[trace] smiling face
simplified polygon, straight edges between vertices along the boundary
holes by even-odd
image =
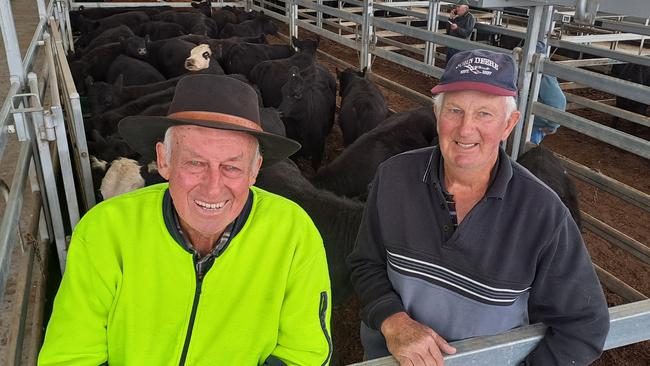
[[[500,142],[506,139],[518,121],[520,114],[516,109],[508,117],[509,111],[507,97],[494,95],[476,91],[457,91],[445,93],[440,108],[436,110],[437,124],[440,148],[445,162],[445,169],[450,169],[457,173],[489,173],[496,161]]]
[[[257,142],[255,138],[243,132],[227,131],[195,126],[178,126],[173,128],[168,142],[170,146],[166,149],[163,143],[156,144],[157,160],[160,175],[169,181],[169,190],[182,228],[194,245],[200,243],[214,243],[220,236],[226,227],[230,223],[241,213],[249,194],[249,187],[253,185],[263,159],[257,155]]]

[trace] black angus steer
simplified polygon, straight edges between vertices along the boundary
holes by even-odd
[[[75,52],[68,60],[73,60],[80,59],[83,55],[88,53],[96,48],[104,45],[110,43],[120,42],[122,39],[126,39],[130,37],[135,36],[134,32],[128,27],[124,25],[120,25],[120,26],[106,30],[96,37],[90,41],[87,46],[83,47],[79,46],[76,47]]]
[[[388,108],[384,97],[377,87],[366,76],[366,69],[360,72],[350,68],[342,72],[338,72],[339,79],[341,102],[341,106],[339,114],[339,122],[343,135],[344,145],[348,146],[364,133],[371,130],[379,125],[386,117]]]
[[[563,166],[559,158],[554,155],[553,152],[541,146],[537,146],[523,154],[518,158],[517,162],[526,168],[556,193],[569,210],[578,227],[581,228],[581,215],[579,206],[577,189],[575,184]]]
[[[631,63],[613,65],[611,72],[611,76],[624,80],[647,86],[650,86],[650,67]],[[648,105],[637,101],[625,98],[620,96],[616,96],[616,107],[635,113],[645,116],[650,116],[648,113]],[[614,117],[614,128],[618,127],[619,117]]]
[[[186,67],[186,59],[191,56],[191,52],[196,46],[192,43],[185,40],[181,37],[150,42],[149,47],[149,52],[150,56],[147,60],[160,71],[166,78],[173,78],[186,73],[191,70]],[[206,69],[210,65],[206,65]]]
[[[105,31],[119,26],[124,25],[132,29],[137,26],[150,20],[149,15],[143,11],[131,11],[129,12],[121,13],[96,20],[89,20],[81,16],[79,27],[76,29],[81,32],[81,37],[77,40],[77,44],[82,47],[88,44],[93,39]]]
[[[260,34],[278,35],[278,25],[273,22],[272,18],[262,13],[256,14],[254,19],[244,21],[238,24],[226,23],[220,32],[219,37],[222,38],[227,38],[237,36],[239,37],[256,36]]]
[[[315,64],[310,67],[301,71],[296,66],[290,67],[288,80],[282,88],[282,101],[279,107],[286,128],[287,136],[300,142],[302,147],[296,155],[310,157],[313,169],[316,171],[320,166],[324,153],[326,138],[332,128],[336,105],[336,80],[321,64]]]
[[[162,74],[154,67],[147,62],[124,55],[119,55],[113,62],[107,71],[106,80],[109,83],[113,83],[117,81],[118,77],[122,76],[122,84],[126,86],[148,84],[166,80],[166,77]]]
[[[264,105],[268,107],[278,107],[282,101],[282,95],[278,92],[287,81],[290,68],[294,65],[301,70],[309,67],[315,65],[315,55],[319,42],[319,38],[314,40],[308,39],[302,40],[292,37],[292,45],[297,48],[298,52],[286,59],[270,60],[261,62],[254,67],[250,73],[250,80],[258,86],[262,94]]]
[[[84,55],[81,59],[74,61],[69,64],[73,79],[78,92],[85,93],[85,81],[88,76],[92,76],[93,80],[100,81],[105,81],[107,71],[114,60],[121,54],[140,59],[146,58],[148,54],[146,41],[143,37],[133,36],[118,42],[106,44],[96,48]]]
[[[395,155],[410,150],[431,146],[437,143],[436,120],[431,107],[422,107],[417,109],[404,111],[392,115],[374,129],[364,134],[347,148],[333,161],[320,169],[312,180],[315,186],[326,189],[342,196],[353,197],[366,197],[368,190],[368,186],[371,182],[380,163]]]
[[[352,293],[349,271],[345,261],[347,256],[353,249],[365,204],[338,196],[330,192],[316,188],[305,178],[301,174],[300,170],[293,161],[286,159],[267,168],[262,169],[257,177],[256,186],[290,199],[302,207],[309,215],[322,236],[327,258],[332,290],[332,304],[337,305],[346,301]]]
[[[160,13],[152,17],[152,20],[157,21],[161,21],[179,24],[183,27],[187,33],[195,34],[214,37],[218,34],[218,30],[214,21],[197,11],[184,11],[168,10]]]
[[[181,36],[187,34],[187,32],[184,27],[179,24],[161,21],[149,21],[136,26],[133,30],[134,33],[142,37],[149,36],[152,41],[156,41]]]
[[[268,60],[284,59],[290,57],[295,53],[293,49],[290,45],[275,45],[246,43],[241,43],[231,47],[224,56],[223,61],[223,66],[226,73],[231,74],[242,74],[249,77],[252,69],[261,62]]]

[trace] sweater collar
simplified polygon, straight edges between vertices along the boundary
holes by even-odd
[[[488,187],[485,197],[492,198],[502,199],[507,191],[508,184],[513,174],[512,166],[509,158],[503,149],[499,148],[497,161],[491,172],[489,187]],[[432,150],[430,158],[423,175],[423,182],[436,184],[445,190],[444,177],[444,161],[439,146],[435,146]]]

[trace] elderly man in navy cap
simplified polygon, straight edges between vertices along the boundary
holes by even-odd
[[[585,365],[600,356],[609,327],[607,304],[577,226],[556,194],[508,156],[500,147],[520,119],[516,103],[516,66],[511,56],[482,50],[459,52],[452,58],[439,83],[432,91],[440,145],[397,155],[380,165],[374,180],[354,250],[348,259],[353,283],[362,303],[361,337],[366,358],[370,359],[391,354],[403,365],[443,365],[443,354],[456,352],[447,342],[473,337],[496,334],[531,323],[544,322],[548,327],[544,340],[522,361],[527,365]]]

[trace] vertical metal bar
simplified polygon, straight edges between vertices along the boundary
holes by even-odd
[[[440,7],[440,4],[438,0],[432,0],[429,4],[427,15],[427,30],[431,32],[437,33],[438,29],[438,23],[437,19]],[[432,42],[427,41],[425,47],[425,55],[424,62],[430,65],[434,65],[435,63],[436,44]]]
[[[535,50],[536,42],[540,29],[540,17],[542,16],[543,6],[535,6],[531,8],[530,15],[528,19],[527,32],[525,43],[523,48],[521,68],[518,77],[519,95],[518,110],[525,116],[531,77],[530,64]],[[518,123],[510,140],[513,143],[509,152],[512,158],[516,159],[518,154],[523,127],[522,123]]]
[[[53,54],[51,46],[51,36],[46,32],[43,36],[46,46],[46,61],[49,66],[49,81],[51,93],[51,101],[52,105],[51,109],[53,113],[51,117],[54,124],[54,129],[56,137],[56,146],[58,150],[59,160],[63,183],[65,192],[71,228],[75,226],[80,217],[73,172],[68,142],[65,129],[65,122],[60,102],[58,82],[56,76]],[[32,85],[30,80],[30,88],[34,88],[33,92],[38,92],[38,85]]]
[[[24,85],[25,77],[23,70],[21,58],[21,54],[17,37],[10,1],[0,1],[0,29],[2,33],[2,37],[4,41],[5,51],[7,59],[8,68],[11,76],[17,77],[21,85]]]
[[[540,31],[538,36],[536,39],[545,43],[548,44],[547,40],[552,33],[553,27],[552,28],[553,22],[553,6],[552,5],[548,6],[543,7],[542,17],[540,25]],[[547,49],[548,52],[548,46]]]
[[[317,10],[317,20],[316,25],[318,28],[322,28],[323,24],[323,14],[321,10]],[[323,1],[321,0],[317,0],[317,4],[319,5],[323,5]]]
[[[297,24],[298,14],[298,7],[295,0],[288,0],[287,2],[289,18],[289,29],[290,43],[293,36],[298,38],[298,28]]]
[[[16,238],[16,228],[19,222],[22,208],[23,197],[23,193],[27,177],[27,172],[32,152],[30,142],[24,141],[20,143],[20,150],[7,202],[0,225],[0,303],[5,293],[5,286],[9,273],[11,254]]]
[[[367,70],[371,70],[371,59],[370,46],[371,38],[373,34],[373,16],[374,12],[373,5],[374,0],[366,0],[363,5],[363,15],[362,28],[360,58],[360,70],[367,68]]]
[[[537,101],[542,75],[540,72],[541,63],[544,58],[543,55],[536,53],[533,57],[533,62],[532,81],[530,93],[529,93],[526,111],[523,117],[523,132],[521,139],[519,150],[519,155],[523,154],[525,151],[526,142],[529,142],[532,133],[534,117],[532,110],[533,103]]]
[[[45,197],[49,207],[49,216],[51,221],[62,273],[63,273],[65,266],[67,254],[67,246],[63,224],[61,207],[59,201],[53,161],[58,159],[57,151],[53,149],[54,159],[51,154],[49,141],[41,138],[41,132],[45,132],[44,128],[45,118],[43,109],[31,112],[30,136],[33,143],[38,154],[34,154],[36,163],[36,170],[42,174],[41,178],[39,182],[41,187],[45,187]],[[34,73],[30,73],[28,77],[30,84],[37,85],[36,76]],[[37,99],[36,95],[32,95],[31,105],[40,107],[40,103]]]
[[[42,20],[46,18],[47,17],[47,13],[45,4],[44,0],[36,0],[38,10],[39,18]]]

